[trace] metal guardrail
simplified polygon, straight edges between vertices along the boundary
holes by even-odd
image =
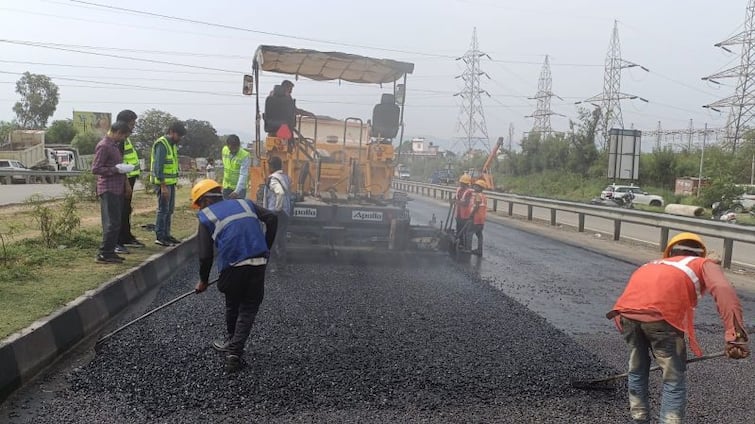
[[[592,216],[612,220],[614,224],[613,240],[620,240],[621,228],[623,222],[655,227],[660,230],[659,244],[662,248],[668,244],[670,230],[689,231],[706,236],[722,238],[724,242],[724,250],[721,264],[726,268],[731,268],[734,241],[755,244],[755,229],[712,221],[703,220],[687,217],[653,213],[649,212],[548,199],[485,191],[488,201],[488,208],[497,212],[500,202],[507,203],[507,216],[513,216],[514,204],[527,206],[527,219],[531,221],[533,217],[533,208],[550,209],[550,225],[557,226],[557,211],[578,214],[578,232],[585,232],[585,216]],[[455,195],[456,187],[401,180],[393,180],[393,188],[399,190],[430,197],[450,200]]]
[[[0,183],[11,184],[14,177],[23,176],[26,183],[58,183],[62,179],[68,177],[72,177],[80,175],[82,171],[52,171],[30,170],[20,171],[18,170],[4,169],[0,171]]]

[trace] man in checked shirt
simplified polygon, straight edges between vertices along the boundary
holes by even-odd
[[[126,196],[130,195],[131,188],[127,181],[126,174],[134,169],[133,165],[124,164],[120,146],[129,135],[131,131],[127,122],[117,121],[112,125],[108,134],[96,145],[92,167],[92,173],[97,176],[96,190],[100,200],[103,237],[95,262],[103,264],[115,264],[123,262],[124,258],[117,255],[115,249],[121,225],[121,215],[124,201]]]

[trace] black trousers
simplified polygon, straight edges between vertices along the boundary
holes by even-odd
[[[111,192],[105,192],[100,195],[101,217],[102,229],[103,235],[102,242],[99,249],[99,253],[106,256],[114,254],[114,250],[120,230],[121,220],[122,204],[125,197],[121,194],[115,194]]]
[[[287,261],[287,241],[286,236],[289,220],[288,216],[284,211],[277,214],[278,219],[277,223],[275,240],[272,247],[272,253],[271,258],[275,265],[285,265]]]
[[[124,197],[121,219],[121,225],[118,237],[118,244],[122,245],[131,241],[135,238],[131,232],[131,223],[130,218],[132,211],[131,200],[132,202],[132,196]],[[132,190],[132,192],[137,178],[137,176],[127,178]]]
[[[225,296],[225,314],[227,330],[230,341],[228,348],[228,354],[242,355],[258,311],[264,297],[264,289],[265,265],[257,266],[245,265],[247,266],[231,267],[227,268],[220,273],[218,281],[218,288]]]

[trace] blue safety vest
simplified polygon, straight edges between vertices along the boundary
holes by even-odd
[[[264,224],[259,220],[254,203],[247,199],[237,199],[218,202],[200,210],[198,214],[199,221],[211,234],[216,251],[216,262],[218,271],[222,271],[231,266],[250,258],[269,257],[269,250],[266,242]]]

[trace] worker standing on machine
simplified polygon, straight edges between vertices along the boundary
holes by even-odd
[[[606,317],[613,319],[630,349],[628,377],[628,392],[631,418],[636,422],[650,422],[648,386],[651,353],[663,371],[663,387],[659,423],[680,423],[684,421],[686,402],[686,355],[685,332],[688,337],[691,350],[696,356],[701,356],[702,352],[696,340],[694,328],[694,309],[703,293],[711,293],[725,329],[725,355],[733,359],[741,359],[749,356],[748,337],[743,326],[742,306],[734,289],[727,280],[718,263],[706,258],[707,250],[701,238],[694,233],[680,233],[670,240],[664,251],[662,259],[645,264],[633,273],[624,291]]]
[[[470,222],[468,233],[468,241],[471,248],[472,237],[477,236],[477,249],[472,250],[471,253],[481,257],[483,250],[483,232],[487,211],[487,199],[482,190],[487,189],[487,183],[483,180],[476,180],[472,186],[473,192],[473,197],[472,208],[469,220]]]
[[[472,180],[468,174],[463,174],[458,181],[459,186],[456,191],[455,200],[454,198],[456,213],[455,212],[456,226],[456,232],[460,242],[460,248],[464,250],[469,250],[467,237],[469,226],[468,222],[471,214],[472,206],[473,191],[470,187]]]
[[[235,199],[223,200],[222,186],[213,180],[205,179],[196,183],[191,191],[192,208],[200,209],[197,215],[199,222],[197,235],[200,279],[195,288],[197,294],[207,290],[210,271],[214,260],[214,252],[217,252],[218,288],[225,296],[226,337],[213,343],[215,349],[226,354],[225,372],[235,372],[244,366],[243,353],[260,305],[264,296],[264,277],[270,249],[275,239],[277,220],[275,213],[258,206],[248,199]]]

